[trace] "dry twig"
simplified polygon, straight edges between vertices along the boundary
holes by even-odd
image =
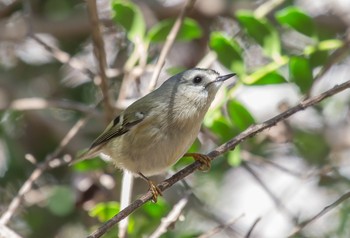
[[[149,91],[151,91],[156,87],[158,78],[160,74],[161,69],[164,65],[165,59],[171,48],[174,42],[183,22],[185,16],[190,9],[191,9],[195,2],[195,0],[188,0],[185,5],[183,9],[182,9],[173,26],[169,34],[168,35],[161,52],[158,60],[155,67],[150,83],[149,87]]]
[[[346,200],[350,198],[350,192],[348,192],[344,194],[334,202],[331,204],[323,208],[322,211],[321,211],[311,218],[301,223],[294,228],[294,230],[290,236],[289,234],[289,237],[293,237],[299,233],[303,229],[307,226],[321,217],[337,206],[339,205]]]
[[[99,68],[99,81],[98,85],[100,86],[103,97],[103,102],[105,111],[106,121],[108,122],[113,119],[114,114],[114,110],[112,104],[110,95],[108,89],[108,81],[106,73],[107,66],[105,49],[104,46],[104,42],[101,34],[98,14],[96,0],[87,0],[87,4],[89,12],[90,19],[92,26],[92,37],[95,57],[97,61]]]
[[[188,196],[186,196],[178,201],[174,206],[173,208],[166,217],[162,218],[160,226],[148,237],[151,238],[157,238],[161,237],[161,235],[165,234],[169,228],[170,227],[177,221],[181,214],[184,208],[188,202]]]

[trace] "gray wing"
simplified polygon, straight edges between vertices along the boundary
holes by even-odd
[[[138,124],[145,119],[145,114],[142,112],[137,112],[135,113],[122,114],[118,116],[110,123],[102,134],[93,142],[88,151],[87,151],[80,156],[79,155],[79,159],[84,159],[93,157],[97,155],[105,144],[106,144],[112,139],[116,137],[118,137],[126,133],[134,126]]]

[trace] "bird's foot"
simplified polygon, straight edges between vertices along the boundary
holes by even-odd
[[[150,190],[153,196],[152,198],[152,202],[157,203],[157,200],[158,196],[162,196],[162,192],[154,183],[154,182],[145,176],[140,172],[138,174],[147,182],[149,186],[149,190]]]
[[[186,157],[191,157],[195,160],[200,162],[202,164],[199,168],[199,170],[204,171],[209,171],[211,167],[211,158],[208,156],[204,154],[196,153],[187,153],[183,156]]]

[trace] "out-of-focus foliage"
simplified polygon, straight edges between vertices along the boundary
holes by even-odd
[[[128,237],[143,237],[152,233],[182,197],[192,192],[189,203],[169,231],[161,237],[193,237],[209,231],[216,226],[225,224],[233,218],[246,214],[247,218],[241,218],[228,229],[219,233],[219,237],[245,236],[256,218],[262,219],[253,230],[254,237],[287,237],[296,225],[291,221],[307,219],[348,190],[350,177],[345,160],[350,150],[349,94],[343,93],[297,115],[246,141],[214,161],[210,173],[196,173],[184,183],[167,190],[157,204],[147,203],[129,217]],[[205,118],[201,134],[188,151],[205,153],[230,140],[251,126],[270,118],[292,106],[306,96],[315,95],[348,78],[349,58],[345,28],[330,25],[333,21],[321,21],[314,12],[297,1],[286,1],[263,16],[257,13],[257,1],[245,1],[245,10],[235,1],[197,1],[196,5],[186,16],[166,61],[160,81],[185,69],[195,67],[200,62],[222,73],[237,73],[235,85],[225,85]],[[103,107],[87,107],[102,98],[97,82],[85,71],[98,72],[90,39],[90,28],[85,3],[79,1],[51,0],[42,5],[37,1],[28,1],[32,14],[18,2],[18,8],[0,11],[0,60],[0,183],[1,187],[0,214],[5,210],[21,186],[35,168],[25,157],[42,162],[59,147],[62,139],[77,120],[92,111],[87,123],[57,157],[79,154],[104,129]],[[84,237],[121,210],[119,202],[121,174],[111,163],[102,161],[99,157],[45,172],[35,183],[9,224],[12,229],[26,237]],[[109,88],[119,110],[146,92],[155,62],[182,7],[171,1],[142,1],[114,0],[97,2],[107,56]],[[349,202],[344,202],[333,214],[302,232],[299,237],[350,237]],[[61,62],[67,55],[49,52],[27,34],[31,31],[48,34],[40,37],[48,45],[66,52],[79,62],[70,60],[71,65]],[[136,178],[133,200],[147,190],[147,183]],[[172,169],[178,170],[192,162],[193,158],[182,158]],[[24,98],[42,98],[45,103],[32,104],[15,101]],[[315,80],[317,74],[330,68],[330,74]],[[252,176],[242,164],[251,166],[256,173]],[[27,14],[31,21],[20,19],[17,13]],[[104,237],[115,237],[116,227]],[[335,16],[325,14],[326,20]]]

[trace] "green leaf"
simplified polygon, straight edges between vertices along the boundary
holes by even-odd
[[[95,205],[96,206],[89,211],[89,216],[93,217],[97,217],[101,222],[105,222],[110,219],[120,211],[120,204],[117,202],[102,202],[104,203],[99,203]]]
[[[275,71],[271,72],[270,72],[264,75],[259,79],[252,84],[249,85],[266,85],[277,84],[286,83],[287,81],[286,82],[285,78]]]
[[[291,78],[291,81],[295,82],[296,84],[299,88],[302,93],[306,93],[311,87],[313,83],[313,80],[312,69],[310,65],[309,60],[303,57],[295,56],[290,58],[289,66],[289,70]]]
[[[285,25],[301,33],[310,37],[315,37],[316,35],[316,31],[314,22],[312,18],[304,12],[298,8],[296,7],[288,7],[276,13],[275,16],[278,21],[281,25]]]
[[[242,81],[244,84],[251,85],[259,84],[260,79],[261,80],[268,75],[272,73],[276,73],[276,71],[289,62],[289,58],[285,56],[282,56],[277,60],[268,64],[261,68],[257,70],[253,73],[249,75],[242,78]]]
[[[251,125],[255,123],[255,120],[249,111],[245,108],[246,107],[236,100],[232,100],[228,102],[228,112],[232,122],[240,131],[242,131],[246,129]]]
[[[90,159],[87,159],[76,163],[72,166],[74,170],[82,172],[97,170],[105,168],[108,165],[103,160],[98,157]]]
[[[56,186],[53,190],[48,200],[48,209],[54,214],[58,216],[64,216],[68,215],[73,211],[75,202],[74,193],[69,187],[63,186]]]
[[[239,22],[251,38],[252,37],[263,49],[264,53],[274,59],[278,59],[281,55],[281,45],[279,36],[277,30],[264,18],[256,18],[252,12],[248,11],[241,10],[236,12],[236,16]]]
[[[339,48],[343,46],[344,44],[341,40],[333,39],[329,40],[325,40],[318,43],[318,44],[306,47],[304,51],[304,54],[308,55],[313,53],[317,51],[323,51],[334,50]]]
[[[242,55],[242,51],[240,47],[237,42],[233,39],[230,39],[219,32],[213,32],[210,37],[210,46],[216,53],[219,61],[227,68],[234,72],[238,75],[243,75],[245,72],[245,68],[243,59]]]
[[[312,53],[309,56],[310,67],[314,68],[319,66],[323,66],[327,61],[328,57],[329,56],[328,51],[316,51]]]
[[[304,55],[305,55],[309,56],[310,64],[312,68],[319,66],[324,65],[328,58],[329,53],[328,52],[332,50],[335,50],[340,48],[345,44],[341,41],[336,39],[332,39],[328,40],[325,40],[318,43],[314,45],[308,46],[304,49]]]
[[[202,35],[202,30],[198,23],[194,20],[189,18],[185,18],[184,22],[183,22],[179,31],[176,37],[177,42],[178,41],[189,41],[191,40],[200,38]],[[151,28],[148,33],[147,38],[150,42],[154,42],[155,43],[160,42],[164,42],[169,34],[176,20],[172,19],[168,19],[160,22]]]
[[[241,163],[242,162],[240,146],[238,144],[233,151],[229,151],[228,154],[228,160],[227,160],[229,165],[233,167],[238,167]]]
[[[145,30],[146,28],[144,19],[141,11],[138,6],[130,1],[116,0],[112,1],[113,20],[118,24],[124,27],[127,33],[128,39],[134,43],[138,42],[144,38]]]

